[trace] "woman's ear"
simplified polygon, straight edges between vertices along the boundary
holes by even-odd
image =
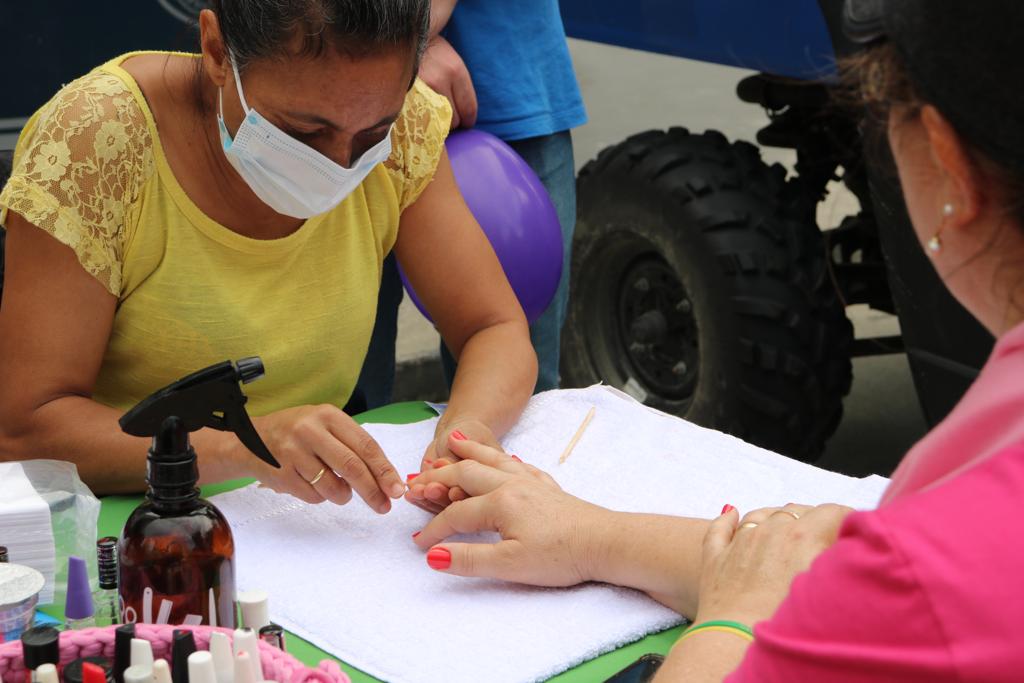
[[[218,88],[223,87],[227,82],[231,67],[228,57],[227,51],[219,25],[219,21],[215,13],[209,9],[204,9],[199,14],[200,43],[202,52],[203,68],[207,76]]]
[[[942,186],[937,189],[941,203],[952,205],[953,214],[946,218],[946,224],[954,229],[972,224],[982,211],[985,198],[982,175],[959,135],[950,123],[934,106],[927,105],[922,108],[920,116],[930,147],[931,157]]]

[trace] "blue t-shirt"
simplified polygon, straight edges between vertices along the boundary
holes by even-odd
[[[586,122],[586,114],[571,62],[557,0],[459,0],[443,33],[467,65],[477,94],[479,111],[476,127],[509,141],[551,134],[573,128]]]

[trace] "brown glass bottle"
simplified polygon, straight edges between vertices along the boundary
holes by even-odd
[[[128,518],[118,544],[119,568],[119,590],[122,622],[214,625],[235,628],[235,586],[233,538],[228,524],[217,508],[198,495],[196,455],[176,418],[169,418],[150,450],[148,460],[148,492],[145,500]]]

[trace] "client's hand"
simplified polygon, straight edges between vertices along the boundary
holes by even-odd
[[[772,615],[788,592],[795,576],[808,568],[816,557],[835,542],[841,523],[852,510],[840,505],[823,505],[816,507],[788,504],[782,508],[766,508],[750,512],[741,521],[735,509],[730,510],[713,521],[706,534],[703,547],[703,567],[700,582],[697,622],[720,619],[732,619],[751,625]]]
[[[462,442],[451,446],[465,460],[419,474],[406,497],[425,495],[436,484],[463,489],[470,497],[450,505],[433,519],[414,539],[417,545],[428,552],[427,563],[436,570],[464,576],[480,576],[545,586],[570,586],[593,578],[592,567],[598,553],[593,530],[599,529],[609,511],[564,493],[548,475],[497,451],[471,442]],[[502,536],[497,543],[443,543],[450,535],[494,530]]]
[[[461,419],[448,423],[439,423],[433,441],[428,445],[421,463],[421,471],[428,471],[435,468],[456,462],[462,458],[450,447],[462,441],[471,440],[503,454],[501,447],[489,426],[481,421],[473,419]],[[429,497],[421,496],[410,499],[414,504],[436,515],[449,503],[466,498],[465,492],[458,487],[450,489],[437,482],[431,489],[433,495]],[[406,482],[411,486],[416,474],[409,474]]]

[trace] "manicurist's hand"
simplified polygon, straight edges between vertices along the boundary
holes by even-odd
[[[593,577],[592,564],[598,552],[592,531],[600,528],[609,511],[564,493],[548,475],[533,467],[495,450],[469,441],[451,445],[463,461],[419,474],[406,497],[413,499],[438,483],[448,488],[460,487],[469,497],[448,506],[414,537],[415,544],[427,551],[427,563],[436,570],[464,576],[479,576],[544,586],[570,586],[589,580]],[[496,530],[502,539],[495,543],[453,543],[444,541],[451,535]]]
[[[706,534],[703,549],[703,566],[699,589],[697,622],[725,619],[752,625],[771,616],[788,593],[794,577],[809,568],[813,560],[835,542],[841,523],[852,510],[847,507],[829,504],[815,507],[788,504],[781,508],[766,508],[750,512],[741,519],[735,509],[729,510],[713,521]]]
[[[400,498],[405,490],[400,477],[374,439],[343,411],[331,404],[291,408],[253,419],[254,425],[270,451],[283,467],[276,469],[263,463],[238,443],[239,467],[268,487],[310,503],[331,502],[342,506],[352,498],[353,489],[374,510],[383,514],[391,509],[390,498]]]

